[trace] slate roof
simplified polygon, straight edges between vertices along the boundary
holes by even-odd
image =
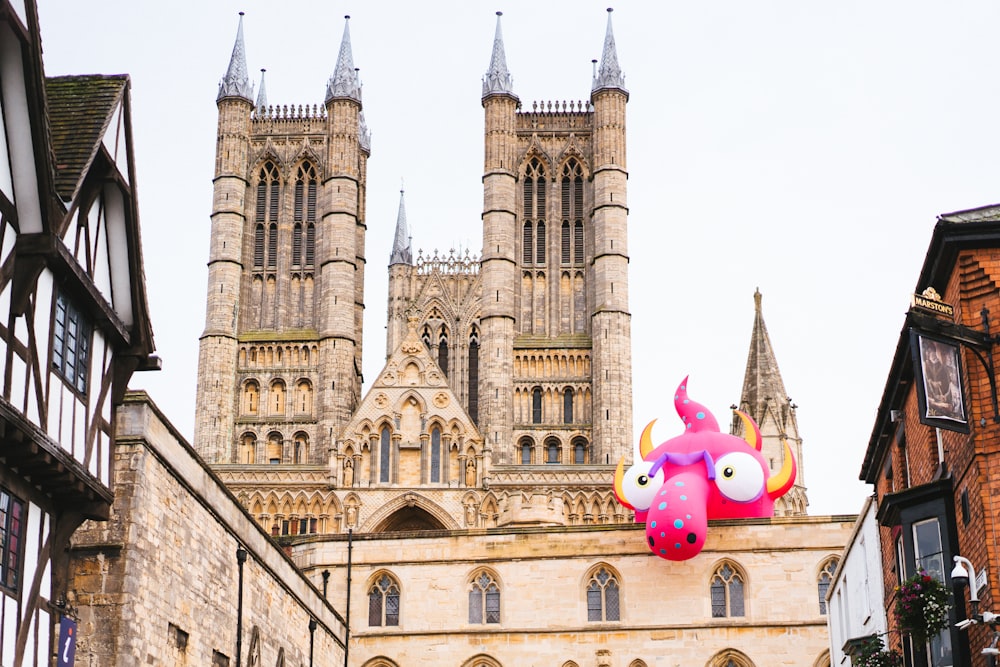
[[[119,104],[129,83],[128,75],[90,75],[47,77],[45,82],[49,117],[49,129],[54,160],[55,185],[58,195],[66,202],[73,198],[85,173],[95,157],[101,141],[115,110]]]

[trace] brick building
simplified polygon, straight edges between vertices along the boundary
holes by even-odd
[[[914,299],[903,325],[861,471],[861,479],[874,485],[880,531],[885,608],[889,623],[889,643],[905,652],[907,664],[932,666],[986,664],[979,651],[993,640],[990,631],[980,624],[964,632],[951,626],[924,646],[914,646],[907,635],[901,635],[892,612],[898,583],[922,568],[950,586],[954,555],[965,556],[985,579],[973,584],[980,598],[979,611],[994,611],[1000,584],[996,577],[997,547],[994,539],[998,518],[993,509],[998,480],[1000,422],[993,356],[1000,315],[1000,206],[989,206],[939,216],[916,286]],[[951,616],[952,624],[970,614],[969,589],[958,588]]]

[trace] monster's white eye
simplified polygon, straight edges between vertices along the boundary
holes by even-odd
[[[715,482],[722,495],[728,499],[737,502],[748,502],[757,499],[764,489],[765,476],[761,464],[751,455],[747,453],[737,452],[724,455],[715,462]]]
[[[628,469],[625,473],[622,482],[622,491],[629,504],[636,510],[647,510],[652,503],[654,497],[664,482],[663,470],[658,471],[655,476],[650,476],[649,471],[653,464],[646,461],[639,461]]]

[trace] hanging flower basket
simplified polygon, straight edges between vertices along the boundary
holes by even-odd
[[[909,634],[915,642],[921,645],[947,627],[949,622],[950,594],[943,583],[932,577],[925,570],[921,570],[906,580],[896,589],[895,615],[900,630]]]
[[[856,656],[852,658],[852,664],[856,667],[902,667],[903,663],[901,655],[896,651],[883,647],[882,640],[876,635],[872,635],[863,641]]]

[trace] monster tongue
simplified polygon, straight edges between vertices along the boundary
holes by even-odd
[[[647,541],[652,552],[663,558],[677,561],[686,560],[698,554],[704,545],[707,529],[707,509],[708,483],[704,474],[695,468],[689,472],[681,472],[667,479],[649,509],[646,524]]]

